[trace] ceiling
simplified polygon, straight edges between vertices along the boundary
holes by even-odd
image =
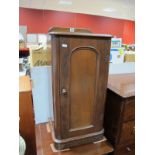
[[[104,16],[122,19],[135,20],[135,0],[19,0],[19,5],[20,7],[37,9],[52,10],[62,11],[71,12],[82,13],[96,15]]]

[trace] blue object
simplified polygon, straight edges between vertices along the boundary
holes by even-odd
[[[33,98],[34,108],[35,118],[35,122],[36,124],[40,123],[44,123],[49,121],[49,118],[53,118],[53,109],[52,102],[53,104],[52,93],[52,85],[51,80],[52,82],[51,71],[51,67],[49,66],[42,66],[38,67],[32,67],[31,70],[31,75],[33,87],[32,90]]]
[[[112,59],[112,54],[110,52],[110,62]]]

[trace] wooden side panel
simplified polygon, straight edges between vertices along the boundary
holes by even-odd
[[[25,155],[36,155],[36,144],[35,129],[35,125],[33,109],[32,100],[31,92],[20,92],[19,97],[19,112],[20,120],[19,127],[19,131],[21,135],[24,139],[26,143],[26,150]]]
[[[117,95],[112,91],[109,89],[107,91],[106,105],[105,110],[104,129],[105,127],[105,135],[111,143],[111,144],[115,145],[119,139],[119,133],[121,129],[120,128],[121,119],[123,110],[123,105],[122,98],[118,95]]]
[[[69,95],[70,99],[70,130],[76,130],[76,128],[83,128],[93,124],[93,109],[95,96],[96,80],[97,53],[88,48],[89,49],[81,49],[77,50],[72,54],[70,60],[71,61],[70,68],[71,66],[70,73],[70,91]]]
[[[60,129],[61,131],[60,122],[61,124],[60,113],[61,109],[60,104],[59,85],[59,80],[60,74],[59,70],[60,60],[59,61],[60,57],[59,42],[59,37],[53,36],[51,37],[52,41],[52,46],[51,44],[52,48],[52,86],[53,92],[52,90],[53,96],[53,102],[54,118],[54,127],[55,135],[57,139],[61,139],[61,133]]]
[[[124,108],[123,121],[125,121],[134,120],[135,118],[135,99],[136,98],[133,97],[129,98],[129,99],[125,101]]]
[[[120,137],[119,143],[124,143],[130,141],[134,142],[135,136],[135,122],[133,121],[129,121],[125,123],[123,123]]]
[[[26,150],[25,155],[36,155],[36,144],[35,127],[34,113],[33,106],[32,93],[31,88],[31,84],[29,76],[23,76],[19,77],[19,115],[20,119],[19,124],[19,130],[20,134],[24,139],[26,143]]]

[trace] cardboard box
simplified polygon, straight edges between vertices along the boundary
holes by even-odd
[[[125,54],[124,58],[124,62],[135,62],[135,54]]]
[[[26,48],[26,45],[24,41],[20,41],[19,44],[19,48]]]
[[[40,66],[51,66],[51,51],[49,49],[45,49],[45,50],[42,48],[34,50],[32,50],[30,52],[30,65],[31,67]]]

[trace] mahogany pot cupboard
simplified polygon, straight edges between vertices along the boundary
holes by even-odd
[[[53,130],[52,135],[56,149],[60,150],[71,147],[92,142],[101,140],[104,135],[103,121],[104,117],[104,111],[108,76],[109,64],[109,60],[111,40],[112,35],[105,35],[89,33],[73,32],[54,31],[50,30],[49,35],[51,40],[52,62],[52,78],[54,113],[54,121],[52,129]]]

